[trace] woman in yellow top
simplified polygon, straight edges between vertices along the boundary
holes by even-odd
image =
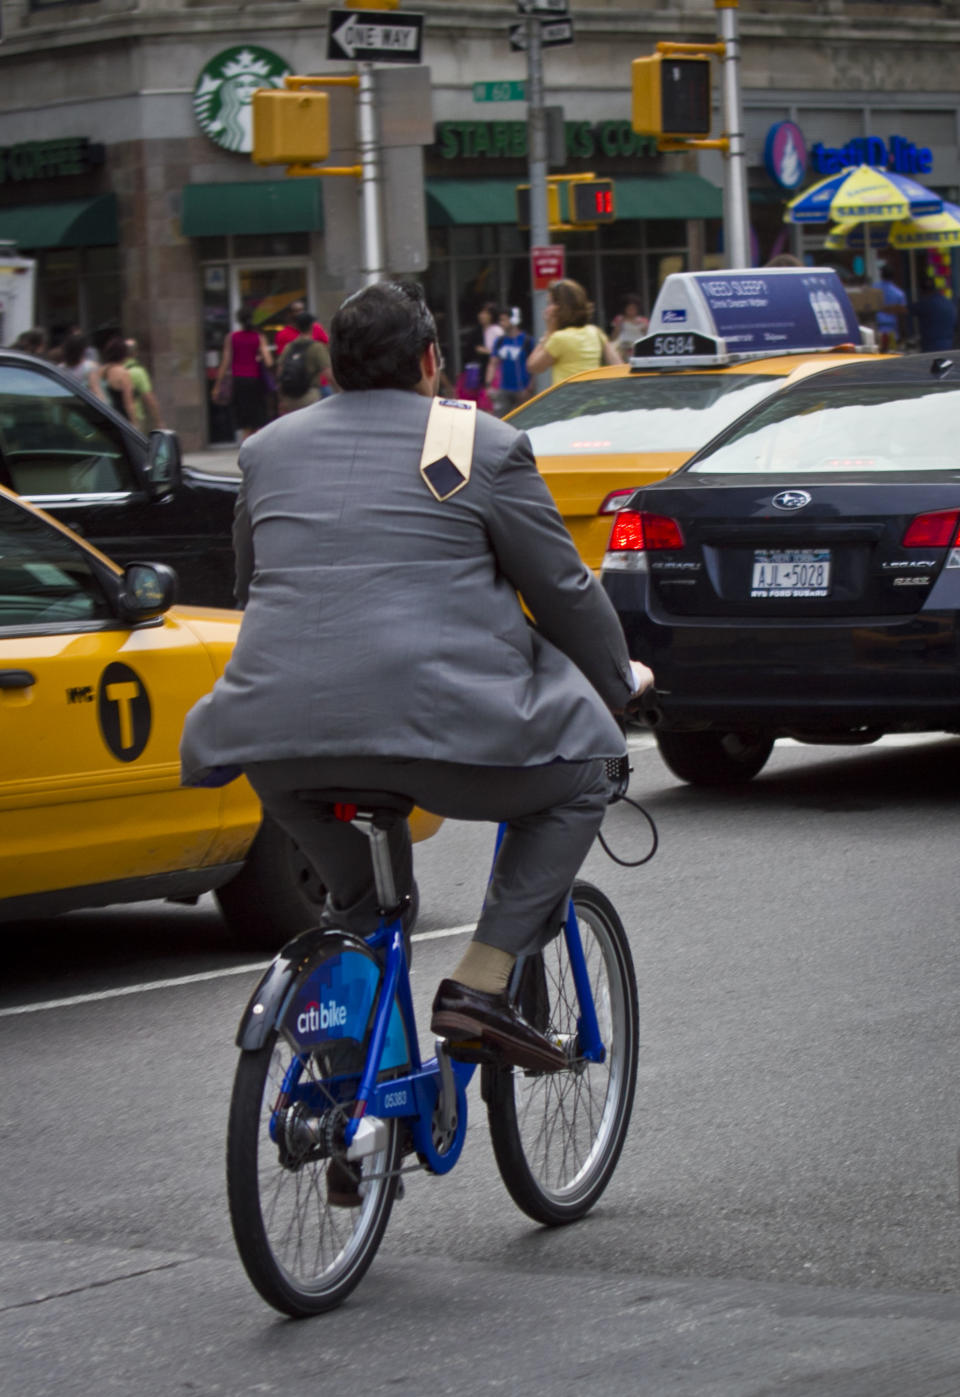
[[[598,326],[589,323],[590,306],[584,288],[573,280],[561,280],[551,286],[544,316],[546,332],[526,361],[530,374],[538,374],[551,367],[553,386],[575,374],[604,365],[618,365],[623,361]]]

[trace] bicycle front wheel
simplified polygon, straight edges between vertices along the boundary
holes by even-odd
[[[388,1121],[386,1146],[363,1160],[359,1207],[334,1206],[329,1199],[338,1186],[327,1174],[338,1167],[330,1154],[304,1145],[311,1137],[289,1116],[271,1139],[271,1119],[283,1086],[296,1071],[297,1053],[274,1031],[261,1049],[242,1053],[236,1072],[228,1125],[227,1178],[230,1213],[237,1247],[248,1276],[263,1298],[281,1312],[297,1319],[336,1307],[354,1289],[368,1268],[383,1237],[397,1189],[400,1154],[399,1128],[395,1120]],[[314,1055],[303,1057],[299,1083],[322,1082],[322,1073]]]
[[[589,1063],[573,1054],[570,1068],[552,1073],[531,1074],[515,1068],[486,1069],[485,1091],[493,1148],[502,1179],[516,1204],[534,1220],[549,1225],[566,1224],[585,1215],[607,1187],[622,1149],[631,1114],[637,1069],[637,995],[632,958],[623,925],[610,900],[591,884],[575,883],[573,899],[605,1053],[603,1063]],[[565,937],[561,932],[525,969],[526,987],[521,986],[522,1009],[548,1034],[576,1043],[579,1009]]]

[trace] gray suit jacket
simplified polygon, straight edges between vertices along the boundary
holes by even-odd
[[[621,708],[632,690],[628,655],[619,622],[604,592],[580,559],[535,465],[527,436],[479,412],[471,479],[445,503],[435,500],[418,472],[430,400],[405,390],[342,393],[282,418],[251,437],[239,453],[242,477],[234,530],[239,599],[247,603],[238,641],[221,679],[187,716],[181,750],[185,782],[195,782],[216,766],[312,756],[383,756],[485,765],[521,766],[622,754],[625,743],[609,708]],[[518,592],[537,621],[536,631],[526,623]]]

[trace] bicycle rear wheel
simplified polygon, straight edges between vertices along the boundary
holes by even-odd
[[[316,1314],[337,1306],[355,1288],[371,1263],[385,1231],[397,1189],[401,1138],[396,1120],[388,1121],[386,1147],[362,1160],[361,1207],[331,1207],[326,1179],[333,1159],[314,1148],[293,1117],[271,1140],[270,1125],[274,1108],[297,1053],[275,1030],[261,1049],[241,1054],[234,1082],[227,1136],[227,1182],[231,1219],[237,1247],[248,1276],[263,1298],[281,1312],[296,1318]],[[322,1082],[322,1073],[314,1055],[304,1057],[301,1081]]]
[[[631,1114],[637,1067],[637,994],[631,953],[620,918],[607,897],[587,882],[574,884],[573,899],[605,1052],[603,1063],[589,1063],[574,1056],[569,1069],[536,1075],[512,1068],[485,1068],[485,1091],[493,1148],[502,1179],[516,1204],[534,1220],[549,1225],[565,1224],[585,1216],[606,1188],[622,1149]],[[527,1017],[546,1032],[572,1041],[577,1033],[578,1001],[563,933],[526,966],[520,1001]]]

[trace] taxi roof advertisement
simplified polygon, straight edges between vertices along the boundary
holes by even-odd
[[[674,274],[666,280],[651,318],[650,331],[696,331],[725,340],[727,349],[733,353],[786,351],[861,342],[856,314],[835,271],[829,268],[782,269],[743,272],[709,272]]]

